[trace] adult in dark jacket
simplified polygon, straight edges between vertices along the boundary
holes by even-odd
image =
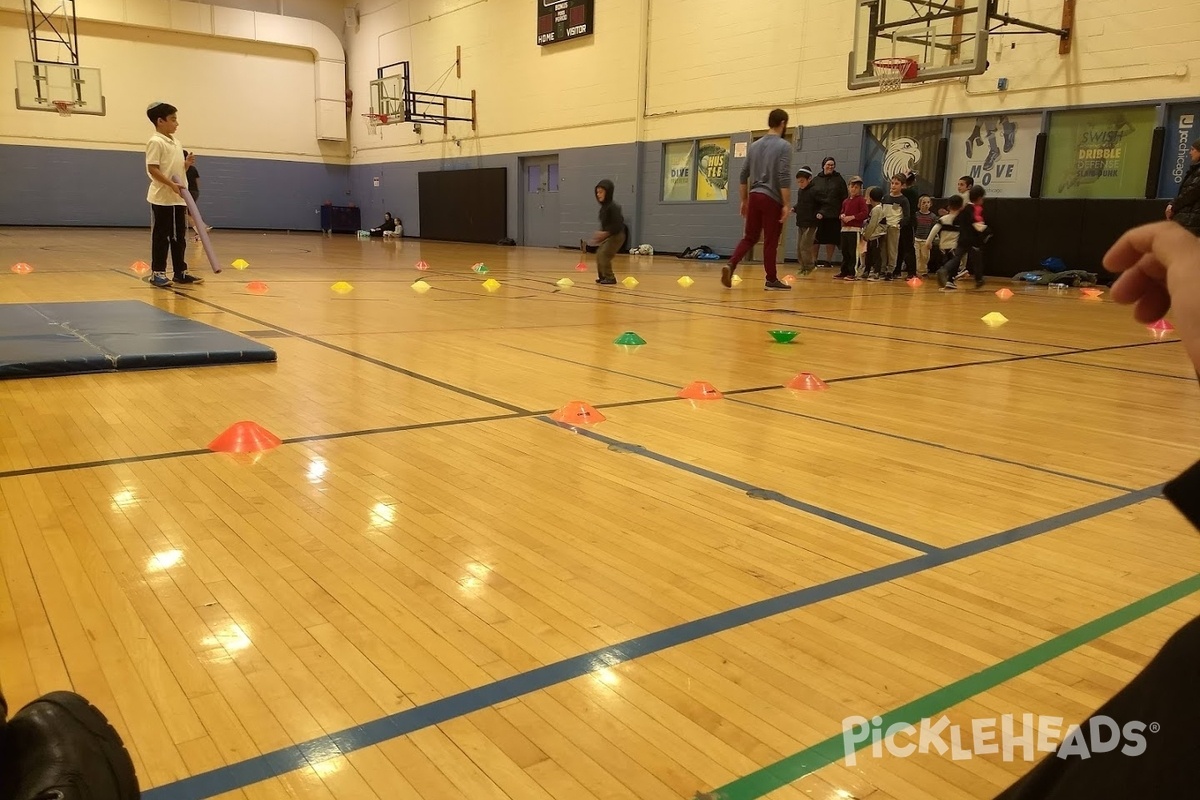
[[[1199,616],[1182,626],[1163,646],[1144,669],[1077,729],[1084,735],[1066,740],[1055,753],[1047,755],[1018,781],[997,796],[998,800],[1099,800],[1103,798],[1182,798],[1195,795],[1198,774],[1196,721],[1200,718],[1200,620]],[[1122,274],[1109,293],[1116,302],[1135,305],[1134,317],[1144,324],[1162,318],[1170,308],[1186,353],[1200,374],[1200,241],[1165,221],[1129,230],[1109,251],[1103,262],[1108,271]],[[1194,526],[1200,529],[1200,462],[1164,486],[1163,495]],[[1121,734],[1130,730],[1144,736],[1145,750],[1139,754],[1136,743]],[[1084,749],[1079,740],[1113,742],[1111,747]],[[1136,410],[1126,424],[1137,425]]]
[[[1183,178],[1177,197],[1166,207],[1166,219],[1175,221],[1196,235],[1200,237],[1200,139],[1193,143],[1189,152],[1191,159],[1191,166]]]
[[[818,225],[814,255],[817,266],[832,266],[833,252],[840,247],[841,231],[841,222],[840,217],[842,202],[849,197],[847,182],[836,169],[836,160],[831,156],[827,156],[823,159],[821,172],[812,179],[812,189],[818,200]],[[823,261],[820,256],[823,248],[827,248],[828,259]]]

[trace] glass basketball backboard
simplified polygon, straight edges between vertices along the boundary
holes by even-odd
[[[916,82],[982,74],[987,68],[988,0],[856,0],[854,46],[849,58],[848,88],[855,89],[878,87],[881,81],[873,63],[878,59],[893,58],[911,58],[917,62]]]
[[[50,63],[16,62],[16,104],[18,109],[25,110],[57,112],[55,101],[71,103],[73,114],[96,115],[102,116],[106,114],[99,69]]]

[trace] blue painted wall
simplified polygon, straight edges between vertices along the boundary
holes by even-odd
[[[147,182],[142,152],[30,146],[0,145],[0,225],[148,227],[150,213],[146,202]],[[196,163],[201,175],[201,211],[207,223],[219,228],[302,230],[319,230],[319,206],[327,199],[339,205],[349,201],[349,166],[208,156]]]
[[[363,210],[364,225],[375,226],[387,210],[402,220],[406,235],[419,236],[418,174],[427,171],[505,167],[508,171],[508,235],[519,243],[522,235],[521,201],[524,194],[520,171],[522,157],[551,154],[544,151],[523,153],[351,166],[350,171],[351,193]],[[594,198],[594,186],[604,177],[615,182],[617,199],[622,205],[632,232],[635,228],[637,202],[637,145],[629,144],[558,150],[559,165],[560,246],[577,247],[579,239],[587,236],[598,227],[598,207]],[[380,186],[374,187],[374,178],[379,178]]]
[[[521,203],[524,192],[520,172],[522,157],[547,154],[536,152],[351,166],[208,156],[200,159],[202,213],[209,224],[225,229],[319,230],[319,206],[327,200],[342,206],[353,202],[362,208],[364,228],[377,225],[387,210],[403,220],[406,234],[419,237],[418,175],[421,171],[499,167],[508,168],[508,234],[519,242],[522,234]],[[662,141],[560,150],[560,246],[574,247],[598,227],[594,187],[603,177],[613,180],[631,232],[631,246],[647,242],[663,252],[677,252],[703,243],[728,256],[741,235],[736,178],[743,161],[732,159],[729,201],[722,203],[666,203],[661,200]],[[0,149],[0,224],[17,225],[145,227],[150,216],[145,202],[146,182],[141,152],[2,145]],[[816,167],[824,155],[834,154],[847,178],[857,170],[862,126],[858,123],[803,128],[792,168],[808,163]],[[794,256],[795,226],[787,227],[787,253]],[[733,142],[749,141],[749,135],[733,134]]]

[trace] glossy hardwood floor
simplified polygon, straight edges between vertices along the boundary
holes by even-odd
[[[1200,573],[1200,542],[1155,488],[1198,457],[1197,380],[1173,335],[1157,338],[1114,303],[1016,286],[1008,301],[982,291],[832,281],[825,270],[787,293],[764,293],[756,267],[734,291],[719,287],[719,265],[664,257],[619,257],[617,271],[637,286],[596,287],[576,252],[214,231],[221,259],[249,261],[184,291],[153,290],[129,269],[148,249],[145,231],[0,229],[0,298],[4,303],[133,299],[272,345],[278,363],[0,381],[0,683],[13,708],[46,691],[73,687],[103,709],[126,738],[149,798],[690,798],[701,792],[729,798],[958,798],[991,796],[1031,764],[994,754],[956,760],[936,752],[822,760],[815,746],[841,734],[845,718],[876,716],[959,685],[944,713],[954,724],[1024,712],[1076,722],[1131,677],[1176,627],[1200,611],[1196,593],[1123,618],[1103,634],[993,681],[986,669]],[[285,440],[255,459],[205,451],[212,438],[237,421],[253,420]],[[608,420],[576,431],[547,423],[546,415],[575,399],[595,405]],[[701,379],[727,394],[719,402],[676,399],[678,389]],[[798,372],[816,373],[829,389],[811,393],[782,388]],[[792,345],[773,344],[772,329],[800,331]],[[632,330],[648,343],[631,349],[612,342]],[[773,784],[763,769],[782,762],[792,771]],[[994,310],[1010,321],[991,328],[979,318]]]

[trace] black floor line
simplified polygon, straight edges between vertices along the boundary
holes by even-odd
[[[1055,356],[1048,359],[1062,363],[1077,366],[1094,368],[1148,376],[1181,380],[1192,382],[1197,381],[1197,376],[1180,375],[1108,365],[1077,361]]]
[[[322,340],[240,312],[180,290],[166,289],[176,295],[254,323],[268,329],[279,331],[292,337],[357,359],[429,384],[445,390],[502,408],[515,413],[526,413],[526,409],[446,382]],[[115,270],[119,274],[125,274]]]

